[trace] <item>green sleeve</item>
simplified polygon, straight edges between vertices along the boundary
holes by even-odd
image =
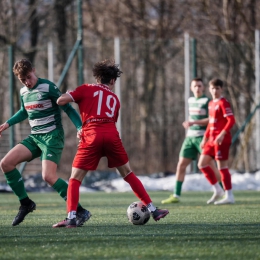
[[[80,130],[82,126],[82,122],[80,117],[76,110],[69,104],[65,104],[67,105],[61,106],[61,108],[68,116],[75,126],[76,126],[77,130]]]
[[[73,123],[77,129],[77,130],[81,129],[82,125],[82,123],[81,119],[79,115],[76,111],[70,104],[66,104],[66,105],[60,107],[68,116]],[[61,95],[62,94],[58,88],[54,83],[50,86],[49,92],[51,96],[51,98],[55,103],[56,105],[57,100]]]
[[[23,101],[22,98],[20,98],[21,102],[21,106],[20,110],[15,113],[11,118],[7,120],[7,122],[9,125],[10,126],[14,125],[26,119],[27,117],[28,119],[28,114],[25,108],[24,107]]]

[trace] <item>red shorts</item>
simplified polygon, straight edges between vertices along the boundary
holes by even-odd
[[[224,160],[228,160],[229,154],[229,149],[231,145],[231,143],[229,142],[225,142],[220,145],[218,145],[212,142],[208,141],[204,146],[202,152],[203,155],[208,155],[212,157],[216,160],[220,160],[220,161]]]
[[[73,167],[85,170],[96,170],[101,157],[107,157],[108,161],[108,167],[111,168],[122,166],[128,162],[128,157],[121,140],[117,131],[111,132],[99,132],[85,133],[80,142],[72,165]]]

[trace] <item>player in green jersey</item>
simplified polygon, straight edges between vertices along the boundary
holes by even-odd
[[[67,196],[67,189],[68,185],[65,181],[58,177],[56,172],[58,163],[59,163],[64,145],[64,133],[61,120],[61,113],[59,107],[56,103],[61,94],[57,86],[53,83],[45,79],[38,78],[30,61],[23,59],[16,62],[13,68],[13,72],[24,86],[20,90],[21,107],[19,111],[8,120],[4,124],[0,125],[0,137],[2,132],[11,126],[20,122],[28,118],[31,129],[31,134],[9,151],[1,161],[0,166],[7,180],[8,184],[19,199],[21,205],[17,215],[11,224],[15,226],[22,222],[27,214],[36,209],[36,204],[29,198],[24,186],[23,178],[20,173],[16,168],[19,163],[32,160],[41,156],[42,164],[42,174],[43,180],[53,187],[66,202]],[[68,104],[60,107],[69,117],[78,130],[81,130],[82,123],[78,114],[72,106]],[[90,218],[91,214],[79,204],[77,211],[77,225],[81,225]]]
[[[208,122],[208,104],[210,100],[207,96],[204,95],[204,86],[201,78],[194,78],[191,83],[191,90],[195,96],[188,99],[189,113],[189,120],[184,122],[183,121],[183,126],[187,131],[186,137],[182,145],[181,150],[179,156],[179,161],[177,166],[175,187],[173,192],[168,199],[162,200],[162,204],[177,203],[180,201],[181,191],[185,176],[187,167],[192,161],[196,159],[201,152],[200,144],[203,138]],[[213,168],[218,181],[222,180],[213,160],[211,166]]]

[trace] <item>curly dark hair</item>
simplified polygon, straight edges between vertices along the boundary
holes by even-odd
[[[123,73],[119,68],[119,65],[114,63],[116,62],[113,60],[105,59],[107,60],[104,60],[95,64],[92,71],[93,71],[93,75],[97,81],[104,84],[108,84],[112,79],[116,79],[115,80]]]
[[[25,76],[34,69],[33,68],[33,67],[30,61],[26,59],[22,59],[18,61],[14,64],[13,69],[13,71],[16,76]]]

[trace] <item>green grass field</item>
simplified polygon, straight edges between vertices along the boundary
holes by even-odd
[[[29,214],[23,223],[15,227],[11,226],[12,219],[16,214],[19,205],[14,194],[0,194],[1,198],[0,209],[1,214],[0,223],[0,259],[130,259],[235,259],[260,259],[260,192],[235,192],[236,205],[210,206],[205,203],[212,193],[207,192],[188,192],[183,194],[181,203],[166,206],[171,211],[167,217],[156,223],[152,218],[145,226],[135,226],[128,222],[126,215],[126,209],[130,203],[137,200],[132,193],[110,193],[98,192],[94,193],[81,194],[81,203],[92,212],[92,218],[82,227],[74,229],[68,229],[64,228],[54,229],[50,226],[66,217],[65,204],[56,193],[33,193],[29,195],[37,203],[37,210]],[[149,192],[156,206],[161,207],[160,201],[168,196],[170,192]]]

